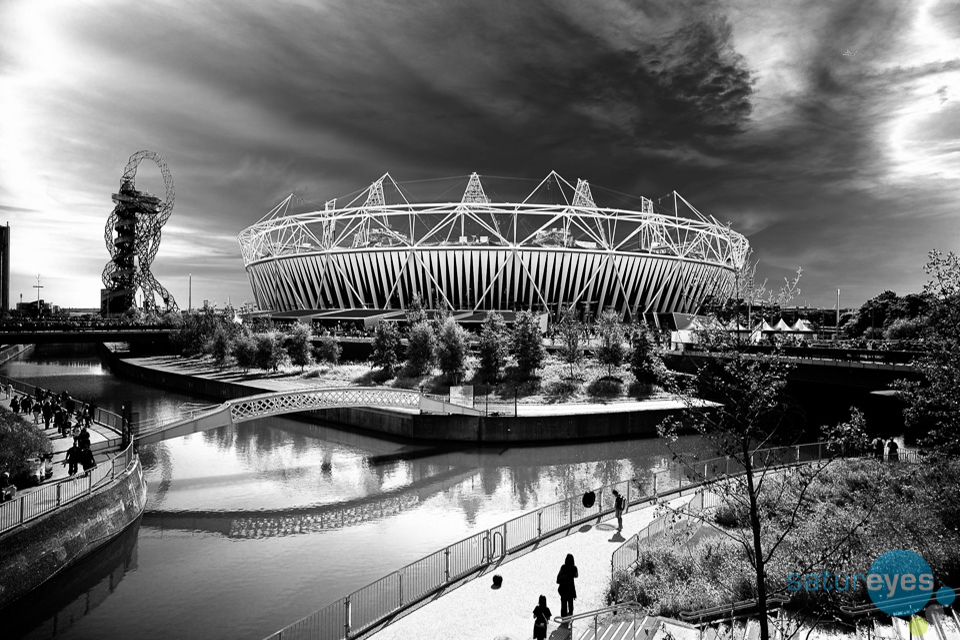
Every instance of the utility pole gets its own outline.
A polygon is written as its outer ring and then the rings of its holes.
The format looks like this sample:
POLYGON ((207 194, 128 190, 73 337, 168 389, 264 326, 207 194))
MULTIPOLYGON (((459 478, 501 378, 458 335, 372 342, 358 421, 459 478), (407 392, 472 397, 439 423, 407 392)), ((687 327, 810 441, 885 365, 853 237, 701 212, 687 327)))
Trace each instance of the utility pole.
POLYGON ((41 295, 40 289, 44 288, 40 283, 41 277, 38 272, 37 281, 38 285, 33 285, 33 288, 37 289, 37 317, 40 318, 42 314, 41 315, 40 298, 40 293, 41 295))
POLYGON ((840 308, 840 297, 841 291, 839 287, 837 290, 837 296, 836 319, 836 327, 834 339, 837 341, 839 340, 839 334, 840 308))
POLYGON ((188 276, 188 311, 192 311, 192 272, 188 276))

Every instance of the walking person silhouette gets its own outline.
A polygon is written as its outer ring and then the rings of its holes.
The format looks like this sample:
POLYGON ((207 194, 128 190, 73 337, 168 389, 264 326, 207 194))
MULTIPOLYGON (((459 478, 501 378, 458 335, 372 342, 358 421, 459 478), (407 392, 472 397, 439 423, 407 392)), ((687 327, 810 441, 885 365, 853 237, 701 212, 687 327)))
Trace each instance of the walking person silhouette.
POLYGON ((535 619, 533 634, 534 640, 545 640, 547 632, 547 624, 552 614, 547 605, 546 596, 540 595, 538 604, 533 611, 533 615, 535 619))
POLYGON ((561 567, 557 577, 558 590, 561 600, 561 617, 565 617, 573 615, 573 602, 576 597, 575 579, 579 577, 573 554, 567 554, 564 564, 561 567))

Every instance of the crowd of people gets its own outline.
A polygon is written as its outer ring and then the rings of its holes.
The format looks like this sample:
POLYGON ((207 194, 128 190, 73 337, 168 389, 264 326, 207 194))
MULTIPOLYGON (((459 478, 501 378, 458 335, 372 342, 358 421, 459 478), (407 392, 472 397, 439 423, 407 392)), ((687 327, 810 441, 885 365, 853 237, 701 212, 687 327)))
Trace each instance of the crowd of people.
MULTIPOLYGON (((3 395, 10 399, 10 409, 13 413, 31 418, 37 428, 56 429, 56 434, 51 438, 73 438, 62 464, 68 467, 69 476, 75 475, 81 467, 85 473, 97 465, 91 446, 91 439, 89 431, 97 412, 97 405, 84 403, 71 397, 65 391, 58 394, 37 387, 32 395, 16 393, 10 383, 2 386, 3 395)), ((31 475, 38 484, 53 475, 53 453, 42 454, 35 459, 31 475)), ((10 473, 4 472, 0 477, 0 501, 12 500, 16 494, 16 487, 10 480, 10 473)))

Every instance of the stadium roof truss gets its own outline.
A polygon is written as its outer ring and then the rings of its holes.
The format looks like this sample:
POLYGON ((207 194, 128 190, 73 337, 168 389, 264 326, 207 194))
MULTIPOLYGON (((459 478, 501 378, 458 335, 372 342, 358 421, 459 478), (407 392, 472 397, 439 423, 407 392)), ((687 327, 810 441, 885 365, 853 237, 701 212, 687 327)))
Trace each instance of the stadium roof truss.
POLYGON ((410 202, 401 187, 386 173, 342 208, 329 200, 322 210, 291 214, 292 194, 238 236, 244 262, 261 307, 314 308, 382 305, 389 309, 398 292, 403 305, 403 273, 384 263, 383 253, 401 252, 402 271, 418 271, 406 288, 421 286, 436 292, 436 302, 451 308, 493 308, 488 295, 505 276, 529 279, 534 285, 519 298, 544 307, 594 302, 602 306, 609 295, 600 295, 595 280, 604 279, 602 291, 619 290, 623 303, 636 298, 632 311, 663 311, 694 307, 691 299, 728 293, 732 274, 744 265, 750 248, 745 237, 699 211, 676 192, 669 194, 674 206, 668 211, 641 197, 639 210, 597 207, 586 180, 578 180, 575 187, 553 171, 522 202, 491 202, 476 172, 470 176, 460 202, 430 203, 410 202), (437 252, 472 252, 473 266, 456 267, 449 273, 475 277, 468 295, 451 295, 458 285, 445 279, 447 272, 436 263, 437 252), (667 277, 638 272, 627 256, 648 256, 658 263, 673 261, 676 275, 667 277), (320 259, 316 274, 299 267, 279 268, 288 259, 311 256, 320 259), (558 186, 563 202, 550 204, 533 202, 534 196, 553 183, 558 186), (594 260, 571 265, 545 254, 594 254, 594 260), (365 261, 330 259, 340 254, 377 253, 365 261), (686 280, 688 304, 677 304, 678 283, 670 280, 686 280), (548 274, 530 272, 550 268, 564 292, 544 291, 552 288, 548 274), (672 287, 674 301, 668 304, 652 285, 658 283, 661 289, 672 287), (517 255, 535 252, 544 260, 538 268, 517 255), (486 252, 510 253, 514 259, 498 259, 488 266, 486 252), (649 290, 640 300, 632 279, 640 278, 649 290), (385 186, 398 196, 399 202, 387 204, 385 186), (682 274, 681 264, 707 266, 707 271, 689 268, 682 274), (274 299, 268 290, 276 287, 288 293, 274 299), (568 270, 586 267, 591 273, 576 275, 568 270), (323 285, 304 286, 319 275, 323 285), (690 216, 679 216, 680 202, 690 216), (339 282, 332 289, 327 273, 339 282))

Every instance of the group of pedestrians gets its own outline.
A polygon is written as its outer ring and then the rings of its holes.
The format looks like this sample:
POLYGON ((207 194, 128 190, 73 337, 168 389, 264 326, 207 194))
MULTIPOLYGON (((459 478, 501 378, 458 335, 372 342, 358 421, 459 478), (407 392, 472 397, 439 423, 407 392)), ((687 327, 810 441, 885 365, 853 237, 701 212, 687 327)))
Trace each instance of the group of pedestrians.
POLYGON ((899 446, 895 440, 891 438, 885 447, 883 439, 877 436, 872 443, 874 456, 877 460, 882 461, 884 460, 884 453, 886 447, 887 455, 887 460, 890 462, 899 462, 899 446))
POLYGON ((91 440, 88 428, 92 425, 96 412, 96 406, 77 401, 64 391, 58 394, 37 387, 33 395, 17 395, 11 385, 7 384, 2 388, 6 397, 11 397, 10 408, 15 414, 32 415, 34 424, 40 424, 41 420, 45 429, 56 428, 59 438, 73 437, 73 443, 66 453, 63 464, 68 467, 69 476, 75 475, 81 466, 85 473, 97 465, 91 449, 91 440))
MULTIPOLYGON (((558 592, 561 602, 561 617, 573 616, 574 611, 574 600, 576 596, 575 580, 580 576, 572 554, 567 554, 564 564, 560 568, 556 579, 558 586, 558 592)), ((547 636, 547 629, 552 613, 547 604, 546 596, 540 594, 538 604, 533 611, 534 623, 533 639, 538 640, 544 640, 547 636)), ((570 626, 568 621, 565 626, 570 626)))

